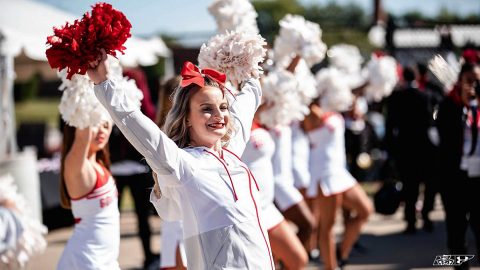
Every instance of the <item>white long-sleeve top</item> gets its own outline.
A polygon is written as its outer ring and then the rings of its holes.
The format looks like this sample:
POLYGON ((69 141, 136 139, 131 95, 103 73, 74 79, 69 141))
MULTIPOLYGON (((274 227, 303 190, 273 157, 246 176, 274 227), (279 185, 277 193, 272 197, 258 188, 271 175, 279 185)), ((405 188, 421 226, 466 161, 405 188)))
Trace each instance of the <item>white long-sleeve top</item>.
POLYGON ((255 123, 249 140, 241 159, 246 163, 253 173, 256 179, 260 189, 260 203, 267 230, 270 230, 284 220, 283 216, 274 205, 274 177, 273 172, 272 159, 275 149, 275 144, 271 137, 270 133, 265 129, 255 123))
POLYGON ((317 187, 320 186, 324 195, 327 196, 343 192, 354 186, 356 181, 347 170, 346 165, 345 143, 344 138, 345 126, 343 118, 339 113, 331 113, 324 116, 324 124, 320 127, 308 132, 308 136, 310 140, 311 147, 310 152, 310 163, 309 167, 312 180, 307 195, 313 197, 317 195, 317 187))
POLYGON ((281 211, 285 211, 292 206, 297 204, 304 199, 299 191, 294 187, 294 180, 292 172, 292 132, 290 126, 284 126, 269 130, 275 143, 275 151, 272 160, 275 185, 275 201, 281 211))
POLYGON ((224 148, 220 157, 205 147, 192 147, 181 149, 170 139, 147 117, 142 114, 139 109, 128 102, 123 89, 117 89, 114 83, 108 80, 95 86, 95 93, 100 102, 106 107, 115 123, 130 142, 145 158, 149 165, 158 176, 162 197, 158 199, 152 192, 151 200, 160 216, 166 220, 183 220, 188 269, 274 269, 268 237, 261 221, 257 204, 258 193, 257 186, 247 166, 238 158, 243 152, 250 135, 250 129, 254 114, 260 103, 261 89, 257 80, 251 79, 246 81, 242 90, 231 103, 230 112, 237 132, 232 138, 228 148, 224 148))
POLYGON ((309 138, 300 125, 301 124, 297 121, 291 124, 292 134, 292 172, 294 180, 294 186, 298 189, 304 188, 308 188, 310 184, 311 178, 309 170, 309 165, 310 145, 309 138))

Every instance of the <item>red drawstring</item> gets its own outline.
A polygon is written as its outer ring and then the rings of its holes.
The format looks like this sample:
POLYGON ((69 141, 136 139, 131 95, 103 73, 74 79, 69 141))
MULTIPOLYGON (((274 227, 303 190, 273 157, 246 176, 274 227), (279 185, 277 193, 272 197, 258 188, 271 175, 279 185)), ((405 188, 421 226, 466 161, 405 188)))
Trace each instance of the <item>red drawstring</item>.
POLYGON ((233 182, 233 181, 227 167, 226 166, 222 160, 213 153, 207 150, 203 150, 206 152, 214 156, 224 167, 230 180, 232 188, 234 195, 235 201, 239 200, 238 199, 233 182))
MULTIPOLYGON (((260 192, 258 184, 253 174, 250 169, 244 166, 240 165, 242 167, 247 171, 247 174, 251 175, 255 183, 255 184, 258 192, 259 190, 260 192)), ((230 153, 234 156, 240 161, 243 162, 236 154, 225 148, 221 148, 224 150, 230 153)))
MULTIPOLYGON (((261 225, 260 220, 259 214, 256 202, 253 195, 251 187, 251 181, 252 177, 253 179, 258 191, 259 191, 259 188, 256 180, 252 172, 246 166, 240 165, 247 173, 249 181, 249 189, 256 213, 257 220, 259 228, 264 240, 269 256, 272 270, 274 269, 272 256, 270 255, 272 254, 266 238, 261 225)), ((234 193, 235 201, 237 201, 238 200, 232 179, 229 172, 227 167, 223 161, 216 155, 208 150, 203 150, 206 152, 214 156, 224 167, 229 177, 232 187, 234 193)), ((234 153, 227 149, 224 148, 222 149, 230 153, 234 156, 239 160, 241 161, 241 159, 234 153)), ((223 157, 223 153, 222 151, 222 155, 223 157)))

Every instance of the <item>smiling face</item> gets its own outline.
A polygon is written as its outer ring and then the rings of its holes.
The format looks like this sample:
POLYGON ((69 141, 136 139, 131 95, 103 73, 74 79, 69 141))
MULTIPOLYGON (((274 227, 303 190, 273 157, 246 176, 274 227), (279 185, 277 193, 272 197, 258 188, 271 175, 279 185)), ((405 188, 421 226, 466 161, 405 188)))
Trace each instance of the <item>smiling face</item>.
POLYGON ((227 134, 230 117, 230 113, 228 109, 228 103, 223 91, 216 87, 206 86, 201 88, 192 95, 190 101, 190 112, 187 118, 187 124, 189 131, 190 141, 193 146, 204 146, 209 147, 219 146, 221 139, 227 134))
POLYGON ((108 142, 112 129, 112 123, 108 121, 104 122, 98 126, 94 127, 92 127, 92 138, 90 142, 90 152, 97 152, 103 149, 108 142))

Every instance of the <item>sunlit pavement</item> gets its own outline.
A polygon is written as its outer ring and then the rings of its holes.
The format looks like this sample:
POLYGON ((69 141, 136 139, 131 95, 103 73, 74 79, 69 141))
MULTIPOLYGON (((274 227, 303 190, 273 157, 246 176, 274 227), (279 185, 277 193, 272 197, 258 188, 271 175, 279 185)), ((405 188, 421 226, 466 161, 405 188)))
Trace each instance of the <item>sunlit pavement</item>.
MULTIPOLYGON (((421 221, 417 224, 419 229, 415 235, 402 235, 405 225, 402 219, 402 209, 399 209, 395 215, 385 216, 374 214, 364 228, 360 243, 368 249, 364 255, 354 251, 351 256, 349 263, 344 269, 349 270, 394 270, 413 269, 417 270, 436 269, 454 269, 452 268, 438 267, 432 265, 436 255, 448 254, 446 247, 444 215, 440 201, 438 199, 434 210, 431 215, 436 229, 431 233, 426 232, 421 229, 421 221)), ((136 235, 136 221, 134 212, 123 212, 121 216, 121 243, 119 261, 122 269, 141 269, 143 262, 143 257, 140 239, 136 235)), ((47 269, 54 269, 64 246, 71 233, 71 228, 54 230, 47 236, 48 247, 45 253, 31 260, 27 268, 28 270, 47 269)), ((160 219, 152 216, 151 221, 153 228, 152 243, 154 252, 160 252, 161 246, 160 240, 161 224, 160 219)), ((468 233, 469 254, 473 254, 474 244, 472 233, 468 233)), ((337 236, 342 230, 341 219, 339 219, 336 226, 337 236)), ((321 265, 310 264, 307 270, 321 269, 321 265)), ((477 266, 470 268, 480 270, 477 258, 473 258, 477 266)))

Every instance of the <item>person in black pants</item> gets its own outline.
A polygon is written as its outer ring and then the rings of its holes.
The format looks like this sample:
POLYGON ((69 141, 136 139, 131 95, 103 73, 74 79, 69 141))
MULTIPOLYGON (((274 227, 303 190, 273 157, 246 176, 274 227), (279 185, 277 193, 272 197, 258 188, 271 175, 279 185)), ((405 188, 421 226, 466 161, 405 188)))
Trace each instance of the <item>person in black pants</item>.
MULTIPOLYGON (((446 215, 447 245, 451 254, 472 254, 467 251, 466 240, 466 231, 469 224, 475 237, 477 263, 480 252, 480 201, 479 197, 480 187, 480 143, 478 143, 478 128, 480 124, 478 106, 480 99, 480 65, 467 63, 462 66, 457 84, 440 105, 438 114, 437 123, 440 139, 440 152, 441 186, 440 191, 446 215)), ((469 269, 468 263, 464 263, 455 269, 469 269)))
MULTIPOLYGON (((432 180, 426 180, 432 177, 433 157, 433 151, 434 147, 429 138, 428 131, 433 123, 432 113, 429 110, 428 98, 426 94, 420 91, 417 87, 415 72, 412 68, 406 67, 403 72, 404 84, 402 88, 396 90, 387 100, 387 110, 385 143, 386 149, 389 155, 394 161, 398 170, 399 176, 403 184, 403 194, 405 202, 404 218, 407 222, 407 227, 405 233, 411 234, 416 232, 416 204, 419 193, 419 186, 421 182, 428 183, 432 180)), ((422 211, 424 224, 424 228, 428 229, 433 226, 426 211, 422 211)))

